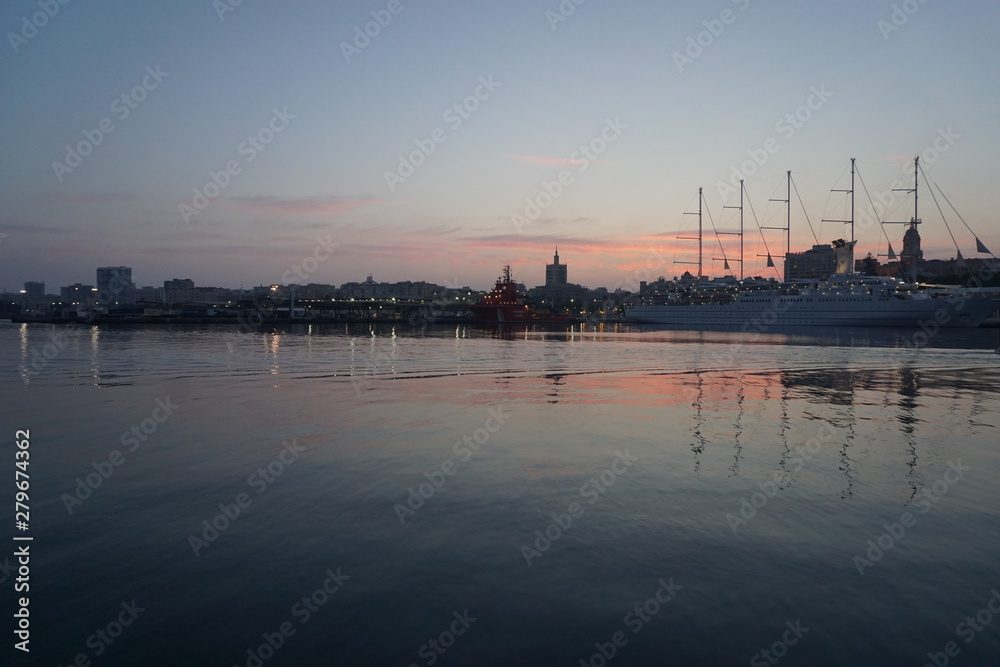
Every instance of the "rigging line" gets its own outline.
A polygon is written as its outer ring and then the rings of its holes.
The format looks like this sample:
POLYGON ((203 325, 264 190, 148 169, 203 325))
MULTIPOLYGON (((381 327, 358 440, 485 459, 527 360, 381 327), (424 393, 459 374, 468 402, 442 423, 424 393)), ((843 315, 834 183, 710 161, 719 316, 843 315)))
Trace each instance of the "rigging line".
MULTIPOLYGON (((762 243, 765 247, 765 252, 770 259, 771 254, 764 234, 749 197, 745 192, 745 201, 749 206, 753 217, 759 231, 762 243)), ((777 267, 773 266, 774 270, 777 277, 777 267)))
MULTIPOLYGON (((833 197, 834 190, 829 190, 827 201, 823 209, 824 213, 824 217, 830 210, 830 203, 833 197)), ((838 184, 843 180, 845 175, 847 172, 849 167, 843 167, 840 177, 834 182, 838 184)), ((846 210, 849 200, 845 197, 844 205, 846 210)), ((821 219, 821 223, 827 221, 822 219, 821 219)), ((846 217, 846 212, 841 217, 846 217)))
MULTIPOLYGON (((866 196, 872 208, 873 213, 878 217, 877 210, 864 182, 859 170, 856 165, 856 175, 861 183, 866 196)), ((880 224, 882 235, 886 240, 887 246, 891 247, 891 241, 886 233, 884 225, 880 224)))
MULTIPOLYGON (((974 236, 979 237, 976 233, 968 224, 952 204, 938 184, 934 183, 933 184, 949 206, 961 221, 968 231, 974 236)), ((921 166, 921 171, 924 175, 926 181, 930 182, 930 180, 923 171, 921 166)))
MULTIPOLYGON (((934 193, 933 188, 928 188, 937 209, 956 248, 956 251, 960 253, 960 248, 948 223, 938 202, 934 193)), ((922 167, 920 167, 920 170, 928 184, 932 184, 928 178, 922 167)))
POLYGON ((800 194, 794 182, 794 179, 791 179, 792 187, 796 194, 804 215, 806 219, 815 242, 818 246, 819 240, 813 227, 810 219, 806 210, 800 194))
MULTIPOLYGON (((954 244, 958 255, 961 254, 960 248, 946 219, 932 188, 928 188, 937 209, 954 244)), ((925 178, 926 180, 926 174, 924 174, 925 178)), ((923 172, 922 168, 920 172, 923 172)), ((971 274, 971 267, 970 272, 971 274)))
POLYGON ((726 255, 725 249, 721 241, 721 239, 714 222, 714 219, 711 214, 706 201, 705 206, 705 212, 707 213, 711 223, 713 231, 715 234, 717 242, 723 255, 724 266, 728 266, 728 259, 726 255))
POLYGON ((842 162, 838 160, 838 163, 830 166, 817 169, 810 171, 796 170, 796 173, 803 174, 810 174, 825 173, 836 169, 841 166, 842 162))
MULTIPOLYGON (((682 260, 676 260, 677 250, 677 240, 698 240, 698 237, 681 237, 680 234, 689 233, 689 230, 682 224, 680 229, 674 234, 675 243, 673 244, 674 250, 672 257, 671 269, 678 263, 687 264, 696 262, 689 262, 682 260)), ((696 213, 688 213, 686 212, 682 215, 696 215, 696 213)), ((686 208, 692 208, 690 201, 689 204, 686 208)), ((701 196, 699 193, 697 200, 700 200, 701 196)))
MULTIPOLYGON (((963 223, 970 233, 978 240, 978 236, 971 228, 953 205, 940 187, 940 186, 934 183, 934 187, 936 187, 949 206, 955 213, 963 223)), ((926 172, 925 174, 922 166, 921 171, 928 182, 932 182, 927 177, 926 172)), ((991 252, 989 253, 995 260, 998 257, 991 252)))

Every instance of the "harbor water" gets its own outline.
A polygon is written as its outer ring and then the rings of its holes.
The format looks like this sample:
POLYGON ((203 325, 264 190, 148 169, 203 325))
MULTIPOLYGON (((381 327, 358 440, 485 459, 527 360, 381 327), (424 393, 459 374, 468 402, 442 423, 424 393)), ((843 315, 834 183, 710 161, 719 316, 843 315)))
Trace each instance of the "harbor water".
POLYGON ((609 325, 483 329, 467 325, 298 325, 250 334, 213 326, 56 326, 0 323, 5 519, 8 546, 0 554, 8 664, 55 665, 541 665, 988 665, 1000 657, 1000 363, 998 329, 944 330, 929 335, 896 329, 707 331, 609 325), (17 541, 13 500, 17 438, 30 441, 30 542, 17 541), (30 595, 30 655, 14 650, 14 599, 30 595), (17 593, 17 548, 30 543, 30 592, 17 593))

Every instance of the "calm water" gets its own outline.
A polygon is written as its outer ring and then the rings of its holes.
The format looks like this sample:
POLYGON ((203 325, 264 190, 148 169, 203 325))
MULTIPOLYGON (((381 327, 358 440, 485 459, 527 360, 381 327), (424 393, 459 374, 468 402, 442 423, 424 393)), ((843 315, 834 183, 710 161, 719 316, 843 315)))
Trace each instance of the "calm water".
MULTIPOLYGON (((68 328, 0 323, 3 488, 7 568, 13 559, 14 430, 31 429, 31 654, 9 664, 70 665, 80 653, 94 665, 767 665, 923 665, 936 653, 957 665, 993 665, 1000 655, 1000 598, 1000 501, 998 330, 945 332, 916 350, 907 331, 790 331, 743 337, 738 333, 628 329, 494 332, 471 328, 306 327, 249 336, 220 328, 68 328)), ((11 650, 13 576, 1 571, 7 655, 11 650)))

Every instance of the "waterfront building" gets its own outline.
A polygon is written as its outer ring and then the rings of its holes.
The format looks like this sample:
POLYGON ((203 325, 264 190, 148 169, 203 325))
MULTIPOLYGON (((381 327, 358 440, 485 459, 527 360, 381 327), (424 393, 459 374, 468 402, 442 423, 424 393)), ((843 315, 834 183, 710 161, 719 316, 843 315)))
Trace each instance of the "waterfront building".
POLYGON ((114 267, 97 267, 96 272, 96 282, 99 298, 106 302, 106 305, 126 305, 135 303, 135 286, 132 280, 132 267, 116 266, 114 267))
POLYGON ((75 306, 85 305, 95 300, 97 288, 92 285, 77 283, 60 288, 60 296, 64 304, 75 306))
POLYGON ((804 279, 824 280, 837 271, 837 256, 836 249, 828 244, 819 244, 806 251, 797 253, 789 253, 785 259, 784 276, 785 281, 804 279))

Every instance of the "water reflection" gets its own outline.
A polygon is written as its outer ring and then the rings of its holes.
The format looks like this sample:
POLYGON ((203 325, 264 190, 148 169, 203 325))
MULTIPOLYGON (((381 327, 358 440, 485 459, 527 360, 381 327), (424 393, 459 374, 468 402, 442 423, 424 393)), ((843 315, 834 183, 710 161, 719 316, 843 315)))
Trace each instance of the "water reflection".
POLYGON ((856 436, 856 418, 853 397, 853 385, 852 388, 852 400, 848 401, 845 407, 846 418, 845 421, 845 427, 847 432, 844 437, 839 450, 840 462, 840 470, 843 472, 846 479, 846 484, 841 494, 841 498, 845 499, 853 496, 854 492, 853 488, 855 480, 853 474, 853 462, 849 454, 849 450, 853 447, 856 436))
MULTIPOLYGON (((738 333, 579 325, 550 327, 527 325, 484 328, 463 323, 413 330, 404 323, 372 325, 292 325, 240 338, 233 353, 224 344, 230 330, 208 327, 69 327, 69 341, 33 379, 59 375, 103 387, 133 382, 142 376, 233 375, 260 376, 272 385, 292 377, 335 383, 355 380, 349 391, 393 385, 393 391, 423 390, 432 379, 445 397, 470 403, 496 401, 498 382, 513 400, 552 407, 555 429, 566 405, 601 404, 604 417, 642 437, 642 418, 662 425, 653 437, 665 448, 679 444, 687 470, 701 476, 717 474, 755 479, 776 474, 781 485, 794 481, 797 451, 825 423, 837 429, 837 441, 825 444, 830 474, 842 499, 854 498, 871 475, 873 462, 892 462, 891 484, 914 500, 928 479, 936 479, 949 457, 947 445, 958 437, 977 436, 998 425, 996 356, 992 352, 996 329, 943 333, 932 342, 934 349, 890 351, 878 346, 898 342, 898 332, 771 332, 752 341, 738 333), (817 340, 838 341, 845 347, 817 345, 817 340), (720 361, 731 348, 739 351, 726 364, 720 361), (406 381, 376 384, 388 379, 406 381)), ((6 362, 24 375, 37 355, 43 354, 54 327, 23 324, 6 328, 6 362)))
POLYGON ((567 357, 571 353, 572 337, 568 335, 562 338, 557 335, 545 336, 545 344, 543 348, 543 361, 546 371, 546 379, 552 382, 551 389, 547 394, 549 403, 554 404, 559 403, 560 387, 565 385, 566 373, 571 370, 567 357))
POLYGON ((851 348, 878 347, 901 348, 913 348, 917 347, 963 349, 996 350, 1000 342, 1000 328, 942 328, 923 345, 914 345, 914 334, 917 330, 909 328, 871 327, 828 327, 774 326, 761 333, 751 333, 744 331, 742 326, 718 325, 708 325, 695 329, 671 325, 622 325, 621 331, 639 334, 648 339, 659 340, 710 342, 738 338, 741 343, 754 344, 806 345, 813 346, 851 348))
POLYGON ((704 452, 707 441, 704 434, 706 420, 703 414, 705 395, 704 380, 703 373, 699 372, 695 375, 696 379, 696 390, 695 397, 692 404, 695 407, 693 432, 694 440, 690 448, 694 454, 694 471, 697 476, 700 472, 701 456, 704 452))
MULTIPOLYGON (((791 473, 788 468, 788 461, 791 451, 789 444, 788 433, 790 429, 788 398, 788 389, 783 383, 779 388, 779 404, 780 408, 779 427, 779 438, 782 444, 782 451, 778 466, 779 467, 780 477, 779 485, 783 488, 790 482, 791 477, 791 473)), ((773 387, 765 387, 765 400, 769 400, 768 390, 773 391, 773 387)))
POLYGON ((97 326, 91 326, 90 331, 91 372, 95 386, 100 386, 101 382, 101 328, 97 326))
POLYGON ((742 422, 745 410, 744 409, 745 389, 743 383, 743 376, 741 373, 737 379, 738 390, 737 393, 737 413, 734 424, 734 461, 731 469, 733 476, 740 476, 740 462, 742 451, 742 444, 740 440, 743 428, 742 422))

